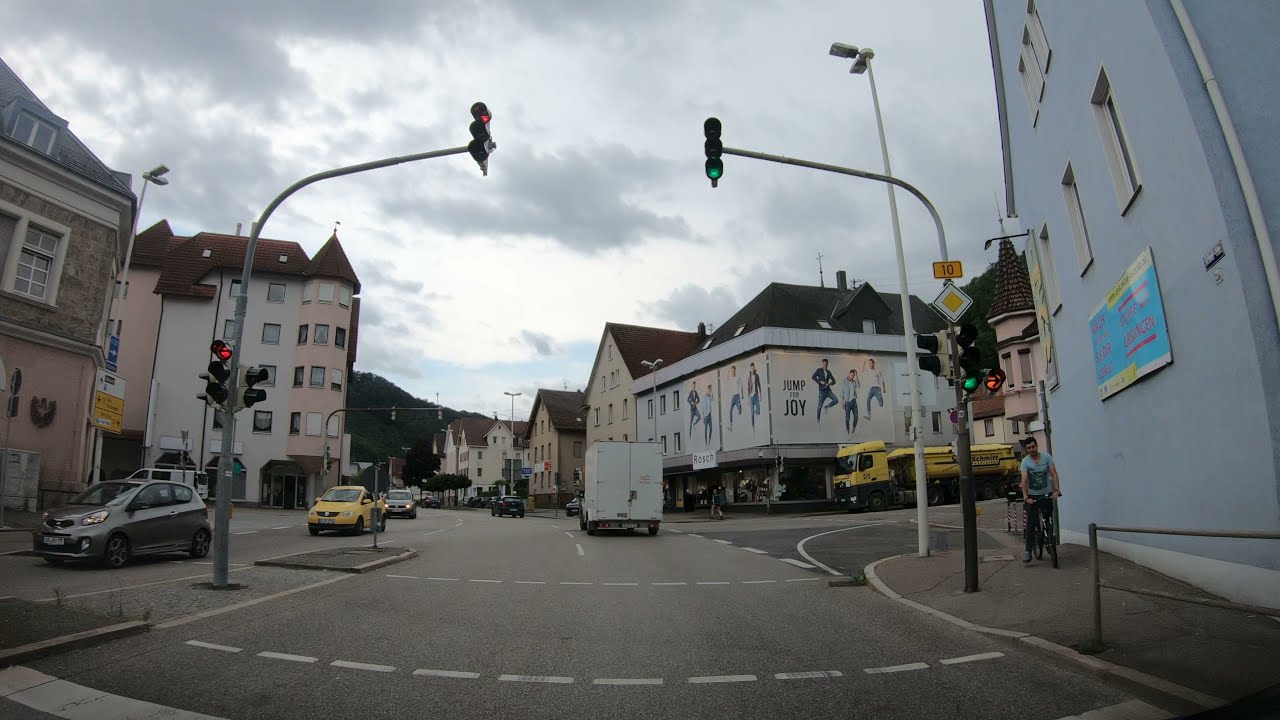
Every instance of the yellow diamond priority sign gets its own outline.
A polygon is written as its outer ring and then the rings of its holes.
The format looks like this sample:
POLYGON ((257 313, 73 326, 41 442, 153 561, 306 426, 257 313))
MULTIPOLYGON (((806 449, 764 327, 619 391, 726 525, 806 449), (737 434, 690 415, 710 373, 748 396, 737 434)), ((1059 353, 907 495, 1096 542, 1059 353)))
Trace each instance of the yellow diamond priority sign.
POLYGON ((938 310, 953 323, 957 323, 972 304, 972 299, 948 281, 945 285, 943 290, 933 302, 934 307, 938 310))

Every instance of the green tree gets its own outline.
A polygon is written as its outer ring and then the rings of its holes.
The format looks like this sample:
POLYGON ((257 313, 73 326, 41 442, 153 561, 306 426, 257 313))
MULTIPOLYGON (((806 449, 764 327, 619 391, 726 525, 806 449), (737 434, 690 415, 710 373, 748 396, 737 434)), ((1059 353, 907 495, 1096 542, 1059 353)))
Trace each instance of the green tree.
POLYGON ((436 473, 440 466, 440 459, 432 450, 432 443, 430 438, 423 438, 413 445, 405 455, 404 476, 406 484, 418 486, 436 473))
POLYGON ((988 323, 986 317, 994 298, 996 279, 996 263, 992 262, 983 273, 975 277, 959 288, 973 299, 973 303, 960 321, 973 323, 978 331, 978 337, 975 344, 981 352, 985 364, 993 366, 999 362, 995 346, 996 342, 994 330, 988 323))
POLYGON ((443 432, 450 422, 460 417, 484 417, 480 414, 441 408, 438 419, 436 410, 408 410, 396 413, 396 419, 392 421, 389 411, 361 411, 362 408, 381 408, 385 407, 412 408, 434 407, 435 403, 415 397, 385 378, 370 372, 357 371, 351 374, 347 396, 346 431, 352 435, 351 446, 352 460, 377 461, 400 455, 403 447, 415 447, 420 440, 429 440, 435 432, 443 432))

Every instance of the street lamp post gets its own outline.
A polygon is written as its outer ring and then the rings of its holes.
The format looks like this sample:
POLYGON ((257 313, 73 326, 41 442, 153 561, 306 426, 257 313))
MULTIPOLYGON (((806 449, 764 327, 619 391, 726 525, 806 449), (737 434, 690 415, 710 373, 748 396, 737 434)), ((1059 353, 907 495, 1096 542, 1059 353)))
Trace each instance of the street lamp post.
MULTIPOLYGON (((520 392, 510 392, 504 391, 504 395, 510 396, 511 406, 511 430, 513 442, 511 448, 511 455, 516 455, 515 423, 514 412, 514 398, 523 394, 520 392)), ((514 494, 514 472, 510 458, 507 461, 507 478, 509 485, 508 489, 511 494, 514 494)))
POLYGON ((653 423, 653 430, 654 434, 652 440, 657 443, 658 439, 657 414, 658 416, 656 388, 656 373, 663 363, 663 359, 659 358, 653 361, 643 360, 641 362, 642 366, 649 368, 653 377, 653 388, 652 397, 650 401, 653 405, 652 411, 653 423))
MULTIPOLYGON (((928 557, 927 488, 924 449, 922 397, 920 393, 913 322, 902 238, 894 186, 888 184, 888 193, 899 278, 907 360, 908 384, 911 405, 917 511, 918 556, 928 557)), ((850 74, 867 74, 869 80, 882 155, 885 176, 892 176, 892 172, 878 94, 871 62, 875 52, 868 48, 860 48, 834 42, 830 49, 831 56, 855 60, 850 69, 850 74)), ((944 238, 940 235, 943 259, 947 258, 944 238)))

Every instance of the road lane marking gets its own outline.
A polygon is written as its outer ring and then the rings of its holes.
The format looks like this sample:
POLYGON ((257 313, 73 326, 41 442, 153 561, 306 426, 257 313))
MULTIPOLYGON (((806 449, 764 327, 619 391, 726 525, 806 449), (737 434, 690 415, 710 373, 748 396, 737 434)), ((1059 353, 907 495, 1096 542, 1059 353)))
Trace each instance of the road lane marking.
MULTIPOLYGON (((213 565, 214 563, 210 561, 195 561, 190 564, 209 565, 213 565)), ((229 563, 230 566, 239 566, 243 567, 247 565, 244 563, 229 563)))
POLYGON ((865 668, 864 672, 870 674, 882 674, 916 670, 927 669, 930 665, 921 662, 907 664, 875 668, 865 668))
POLYGON ((692 537, 699 538, 703 537, 702 535, 694 533, 685 533, 687 536, 692 537))
POLYGON ((425 676, 469 679, 475 679, 480 677, 480 673, 461 671, 426 669, 417 669, 412 674, 416 676, 425 676))
POLYGON ((598 685, 663 685, 665 681, 661 678, 598 678, 593 680, 593 684, 598 685))
POLYGON ((276 527, 270 528, 274 530, 279 530, 290 529, 294 526, 278 526, 280 527, 276 527))
POLYGON ((681 531, 677 529, 672 528, 668 528, 668 532, 683 534, 684 531, 681 531))
POLYGON ((238 610, 289 595, 309 590, 357 576, 345 573, 335 577, 268 595, 176 618, 154 625, 155 629, 167 629, 210 617, 238 610))
POLYGON ((576 544, 576 548, 578 556, 585 556, 585 550, 581 544, 576 544))
POLYGON ((541 585, 546 584, 546 581, 514 581, 514 584, 541 585))
POLYGON ((817 560, 808 554, 804 549, 804 545, 810 540, 830 534, 863 528, 877 526, 883 524, 882 522, 875 522, 861 525, 857 525, 824 532, 809 536, 799 541, 796 546, 797 552, 809 562, 835 576, 841 576, 842 574, 817 560))
POLYGON ((778 581, 774 580, 752 580, 750 581, 742 581, 743 584, 756 584, 775 583, 778 581))
POLYGON ((318 661, 318 658, 313 657, 265 651, 257 654, 260 657, 283 660, 306 663, 313 663, 318 661))
POLYGON ((714 542, 726 545, 732 545, 732 542, 727 540, 719 539, 713 539, 713 543, 714 542))
POLYGON ((743 682, 757 681, 757 676, 753 674, 737 675, 705 676, 687 678, 690 684, 720 683, 743 682))
POLYGON ((241 535, 254 534, 260 531, 256 530, 251 530, 247 531, 243 531, 232 533, 237 536, 241 535))
POLYGON ((802 672, 778 673, 774 675, 775 679, 782 680, 787 680, 842 677, 842 673, 838 671, 807 671, 802 672))
MULTIPOLYGON (((144 583, 135 585, 61 596, 63 600, 91 596, 128 590, 186 580, 196 580, 210 577, 210 574, 205 574, 175 578, 144 583)), ((42 599, 35 601, 40 603, 53 602, 59 599, 56 597, 52 597, 42 599)), ((234 572, 249 569, 247 565, 246 567, 233 568, 228 572, 234 572)))
POLYGON ((394 578, 413 579, 419 579, 419 576, 414 576, 391 574, 387 574, 386 577, 394 578))
POLYGON ((428 577, 427 580, 440 581, 458 581, 458 578, 442 577, 428 577))
POLYGON ((944 659, 940 660, 941 664, 948 665, 964 663, 983 660, 999 658, 1005 655, 1001 652, 988 652, 983 653, 953 658, 944 659))
POLYGON ((700 585, 729 585, 730 583, 726 581, 700 581, 695 584, 700 585))
POLYGON ((203 648, 233 653, 238 653, 242 651, 242 648, 228 646, 209 643, 197 640, 188 640, 185 644, 203 648))
POLYGON ((332 666, 379 672, 393 672, 396 668, 393 666, 381 665, 355 662, 340 660, 336 660, 329 664, 332 666))
POLYGON ((602 585, 607 586, 638 586, 639 583, 635 582, 603 582, 602 585))
POLYGON ((782 562, 806 569, 815 569, 816 566, 790 558, 779 558, 782 562))
POLYGON ((787 582, 801 582, 816 581, 820 580, 820 578, 792 578, 787 580, 787 582))
POLYGON ((763 555, 767 555, 769 553, 766 551, 748 547, 741 548, 752 553, 763 555))
POLYGON ((683 586, 687 585, 687 582, 655 582, 651 585, 658 586, 683 586))
POLYGON ((439 529, 431 531, 424 533, 424 536, 427 536, 441 532, 452 528, 448 528, 444 529, 439 529))
POLYGON ((566 581, 562 581, 558 584, 563 585, 591 585, 594 583, 588 582, 580 582, 566 581))
POLYGON ((485 583, 491 583, 495 584, 504 582, 502 580, 484 579, 469 579, 468 582, 485 583))
POLYGON ((569 531, 564 531, 564 534, 571 539, 575 537, 573 533, 569 531))
POLYGON ((498 677, 498 681, 519 682, 547 683, 562 684, 569 684, 573 682, 573 677, 543 676, 504 674, 498 677))

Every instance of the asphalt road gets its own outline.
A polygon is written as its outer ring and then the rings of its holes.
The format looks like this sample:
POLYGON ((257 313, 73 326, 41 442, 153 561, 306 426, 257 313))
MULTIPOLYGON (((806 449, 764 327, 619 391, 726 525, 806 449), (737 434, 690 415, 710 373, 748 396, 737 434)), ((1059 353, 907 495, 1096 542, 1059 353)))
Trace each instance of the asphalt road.
MULTIPOLYGON (((34 670, 101 691, 226 718, 417 717, 489 718, 497 716, 827 718, 837 716, 928 718, 970 717, 1051 720, 1122 702, 1126 696, 1088 675, 1002 639, 972 633, 906 608, 864 587, 828 588, 825 573, 785 563, 769 547, 782 547, 797 533, 813 534, 843 527, 821 518, 760 522, 758 531, 734 527, 750 544, 682 524, 658 534, 584 535, 573 520, 493 518, 482 512, 433 511, 414 521, 393 521, 388 539, 419 549, 420 557, 364 575, 218 616, 27 664, 34 670)), ((298 536, 306 548, 325 543, 299 529, 272 541, 277 555, 298 536)), ((915 528, 883 525, 847 533, 888 533, 882 543, 903 545, 901 534, 915 528)), ((846 525, 866 524, 866 516, 850 516, 846 525)))

